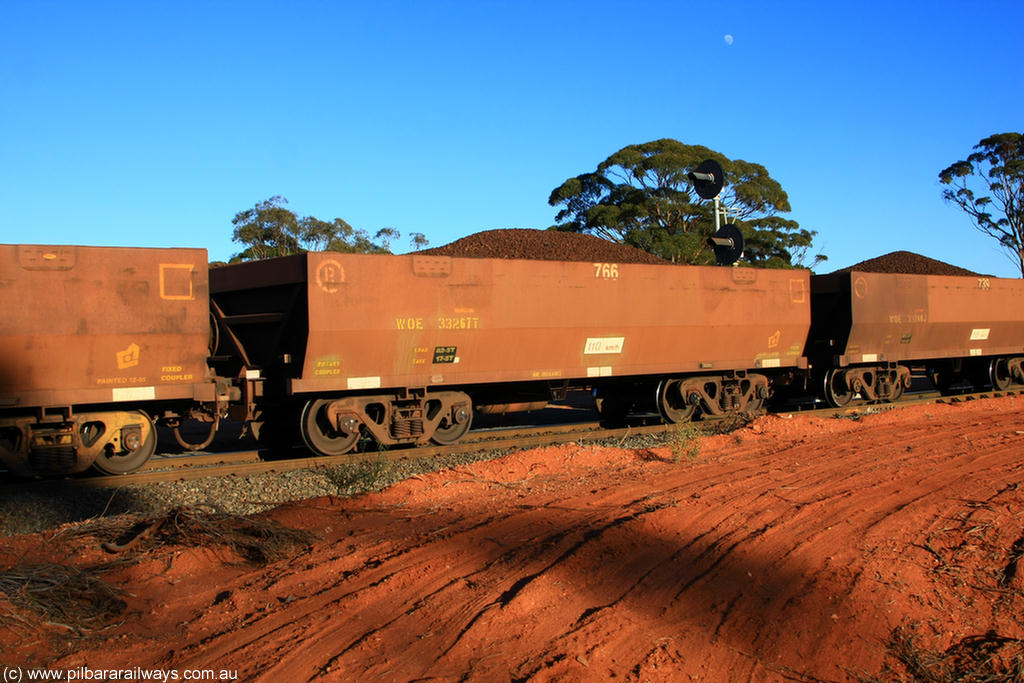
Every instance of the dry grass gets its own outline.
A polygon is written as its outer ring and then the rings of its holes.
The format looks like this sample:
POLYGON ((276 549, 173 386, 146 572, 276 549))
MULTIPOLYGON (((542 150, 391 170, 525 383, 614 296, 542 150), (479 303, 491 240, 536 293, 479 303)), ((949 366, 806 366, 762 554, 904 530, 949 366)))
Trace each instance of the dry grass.
POLYGON ((173 509, 162 516, 141 521, 128 530, 107 549, 114 550, 132 543, 134 538, 140 537, 140 546, 147 550, 167 546, 210 546, 227 548, 248 563, 265 564, 284 559, 297 548, 310 544, 316 537, 310 532, 289 528, 275 522, 226 513, 211 506, 191 506, 173 509))
POLYGON ((913 627, 900 627, 894 630, 887 645, 887 652, 891 660, 877 676, 856 676, 860 683, 1024 683, 1024 641, 999 635, 994 632, 964 638, 943 651, 923 648, 913 627))
POLYGON ((669 442, 669 447, 672 453, 672 462, 679 462, 684 459, 690 462, 695 462, 699 456, 702 445, 702 430, 695 422, 678 422, 669 442))
POLYGON ((1024 683, 1024 641, 1018 637, 1024 628, 1024 594, 1018 574, 1024 552, 1024 533, 1021 526, 1022 497, 1016 484, 1011 483, 986 500, 959 500, 959 506, 949 510, 915 547, 924 552, 919 563, 933 581, 932 594, 945 609, 970 615, 976 633, 958 640, 947 647, 942 622, 905 624, 893 630, 886 645, 886 667, 876 676, 855 676, 862 683, 1024 683))
POLYGON ((323 474, 336 488, 339 495, 350 496, 369 491, 377 491, 382 489, 390 483, 389 463, 382 458, 373 458, 353 463, 322 468, 323 474))
POLYGON ((122 554, 123 558, 94 568, 100 570, 119 564, 136 561, 146 554, 167 547, 210 547, 228 550, 244 561, 254 564, 266 564, 286 558, 300 548, 308 545, 317 538, 310 532, 286 527, 276 522, 227 513, 210 504, 175 508, 161 515, 142 519, 122 518, 118 520, 100 518, 65 531, 53 537, 54 541, 72 541, 90 537, 99 539, 107 552, 122 554))
POLYGON ((78 635, 108 627, 125 611, 124 593, 98 578, 103 572, 138 561, 165 547, 210 547, 252 564, 265 564, 286 558, 316 538, 312 533, 287 527, 274 522, 225 513, 211 506, 192 506, 173 509, 163 515, 137 520, 131 518, 97 519, 56 534, 49 540, 59 544, 101 541, 104 548, 118 557, 88 567, 78 568, 56 563, 23 561, 0 572, 0 627, 36 633, 41 626, 62 628, 78 635))
MULTIPOLYGON (((89 571, 54 563, 21 563, 0 572, 0 593, 4 594, 12 607, 28 611, 47 625, 59 627, 79 633, 95 630, 106 626, 126 609, 121 597, 123 593, 109 585, 89 571)), ((11 627, 19 624, 30 627, 34 626, 14 609, 6 609, 0 602, 0 624, 11 627)))
POLYGON ((708 435, 728 434, 744 427, 757 419, 759 413, 743 411, 742 412, 730 413, 722 417, 711 420, 706 420, 702 422, 702 431, 708 435))

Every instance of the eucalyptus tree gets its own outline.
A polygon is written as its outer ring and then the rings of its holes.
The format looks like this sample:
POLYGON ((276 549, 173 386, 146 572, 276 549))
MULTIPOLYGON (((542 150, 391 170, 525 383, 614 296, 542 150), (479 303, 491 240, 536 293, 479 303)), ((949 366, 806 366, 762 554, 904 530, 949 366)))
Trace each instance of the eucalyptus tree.
POLYGON ((940 183, 948 186, 941 194, 946 202, 956 205, 968 215, 977 229, 997 241, 1014 263, 1024 278, 1024 136, 1020 133, 1003 133, 984 138, 974 147, 976 151, 963 160, 954 163, 939 173, 940 183))
MULTIPOLYGON (((324 221, 311 216, 301 217, 285 207, 287 200, 279 195, 257 203, 251 208, 237 213, 232 222, 234 226, 233 240, 246 247, 232 258, 232 262, 264 259, 311 251, 335 251, 345 253, 390 253, 390 243, 400 237, 399 231, 393 228, 382 228, 371 238, 367 232, 355 228, 341 218, 324 221)), ((419 249, 427 244, 426 238, 420 233, 412 233, 411 237, 414 248, 419 249)))
POLYGON ((744 260, 750 264, 767 267, 812 266, 827 258, 821 254, 810 257, 815 232, 801 228, 797 222, 779 215, 791 211, 787 194, 762 164, 733 159, 701 145, 688 145, 672 138, 625 146, 600 163, 594 171, 569 178, 550 193, 549 204, 561 208, 551 229, 587 233, 643 249, 667 259, 690 264, 714 263, 713 252, 705 241, 715 230, 714 202, 699 198, 688 175, 705 159, 714 159, 723 167, 726 183, 719 201, 730 209, 729 220, 743 232, 746 245, 744 260))

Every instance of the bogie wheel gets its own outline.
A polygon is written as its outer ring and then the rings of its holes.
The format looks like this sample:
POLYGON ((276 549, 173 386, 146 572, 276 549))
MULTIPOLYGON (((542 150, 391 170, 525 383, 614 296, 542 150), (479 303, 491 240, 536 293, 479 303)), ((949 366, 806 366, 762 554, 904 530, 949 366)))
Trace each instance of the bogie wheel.
POLYGON ((659 385, 657 391, 657 399, 659 411, 665 420, 670 423, 677 423, 689 421, 693 418, 696 409, 696 405, 689 403, 680 390, 681 384, 680 380, 663 380, 659 385))
POLYGON ((847 386, 846 374, 843 370, 837 369, 833 369, 828 371, 824 378, 824 395, 828 403, 832 406, 837 408, 841 408, 849 404, 855 393, 847 386))
POLYGON ((999 391, 1006 391, 1013 383, 1013 379, 1006 358, 998 358, 991 361, 989 368, 989 376, 993 389, 999 391))
POLYGON ((330 420, 325 409, 332 401, 324 399, 316 399, 306 403, 303 409, 300 420, 300 428, 303 441, 309 449, 323 456, 335 456, 345 454, 353 448, 359 439, 360 432, 357 427, 350 433, 338 429, 330 420))
POLYGON ((472 421, 472 411, 470 407, 463 405, 459 405, 454 408, 449 415, 443 418, 430 438, 433 443, 444 446, 451 445, 459 441, 469 431, 472 421))
POLYGON ((136 471, 149 461, 156 449, 157 441, 156 431, 153 422, 147 414, 141 411, 134 411, 134 415, 137 419, 138 430, 130 429, 121 429, 122 440, 131 442, 121 444, 122 449, 132 448, 126 452, 116 453, 106 448, 102 449, 93 464, 93 468, 104 474, 114 475, 131 473, 136 471))

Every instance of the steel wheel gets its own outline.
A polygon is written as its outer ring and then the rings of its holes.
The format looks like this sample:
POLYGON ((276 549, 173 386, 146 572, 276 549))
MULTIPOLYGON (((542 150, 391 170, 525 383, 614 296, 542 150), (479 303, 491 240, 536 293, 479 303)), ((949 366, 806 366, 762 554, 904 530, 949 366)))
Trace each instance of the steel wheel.
POLYGON ((328 456, 337 456, 348 452, 354 447, 359 438, 359 430, 357 425, 350 433, 338 429, 330 420, 325 409, 331 402, 330 400, 318 399, 306 403, 301 414, 300 427, 303 440, 309 449, 321 455, 328 456))
POLYGON ((1006 391, 1013 383, 1013 378, 1010 372, 1007 360, 1003 358, 998 358, 991 361, 989 369, 989 376, 993 389, 999 391, 1006 391))
POLYGON ((469 431, 472 421, 472 413, 470 409, 464 406, 456 406, 450 415, 443 418, 430 438, 433 443, 440 445, 450 445, 456 443, 469 431))
MULTIPOLYGON (((102 449, 93 464, 93 468, 105 474, 125 474, 133 472, 140 468, 149 460, 156 450, 157 440, 155 427, 148 415, 141 411, 134 411, 138 418, 139 433, 131 432, 125 440, 131 439, 132 443, 122 443, 121 448, 131 448, 129 452, 119 453, 114 453, 108 448, 102 449)), ((126 432, 122 428, 122 437, 126 432)))
POLYGON ((838 369, 832 369, 824 376, 824 395, 828 403, 833 407, 840 408, 845 406, 850 403, 854 395, 848 386, 846 380, 846 373, 838 369))
POLYGON ((677 380, 664 380, 658 385, 657 396, 657 402, 659 411, 665 420, 670 423, 686 422, 692 419, 696 409, 696 405, 690 404, 682 394, 680 390, 681 382, 677 380))

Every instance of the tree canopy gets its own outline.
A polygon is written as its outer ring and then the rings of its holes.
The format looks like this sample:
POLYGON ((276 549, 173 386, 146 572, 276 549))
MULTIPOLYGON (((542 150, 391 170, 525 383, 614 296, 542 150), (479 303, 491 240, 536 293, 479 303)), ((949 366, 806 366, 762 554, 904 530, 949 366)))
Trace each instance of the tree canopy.
POLYGON ((940 182, 948 187, 941 192, 944 200, 959 207, 969 216, 977 229, 998 241, 1024 277, 1024 136, 1020 133, 1004 133, 990 136, 981 140, 967 158, 951 165, 939 173, 940 182))
MULTIPOLYGON (((232 222, 234 226, 233 241, 245 244, 245 249, 231 258, 232 262, 264 259, 311 251, 334 251, 346 253, 390 253, 390 243, 400 238, 400 232, 393 228, 382 228, 371 239, 365 231, 356 229, 339 217, 329 222, 310 216, 300 217, 284 206, 288 200, 280 196, 275 196, 235 215, 232 222)), ((412 233, 411 240, 414 248, 418 249, 428 245, 425 236, 420 233, 412 233)))
POLYGON ((729 221, 736 224, 745 237, 744 260, 754 265, 769 267, 813 266, 827 257, 818 254, 807 264, 815 232, 799 228, 798 222, 778 216, 791 210, 787 194, 762 165, 740 160, 732 160, 704 146, 687 145, 672 138, 624 147, 599 164, 595 171, 570 178, 550 193, 549 205, 562 207, 551 229, 587 233, 643 249, 664 258, 691 264, 709 264, 714 262, 713 252, 705 241, 714 231, 714 202, 699 198, 687 176, 704 159, 713 159, 720 163, 725 173, 725 187, 720 198, 722 205, 730 208, 729 221))

